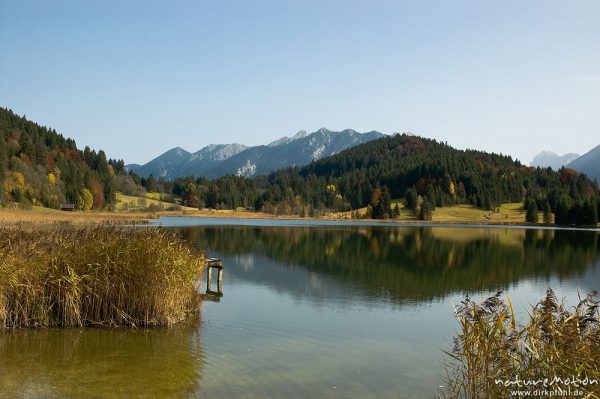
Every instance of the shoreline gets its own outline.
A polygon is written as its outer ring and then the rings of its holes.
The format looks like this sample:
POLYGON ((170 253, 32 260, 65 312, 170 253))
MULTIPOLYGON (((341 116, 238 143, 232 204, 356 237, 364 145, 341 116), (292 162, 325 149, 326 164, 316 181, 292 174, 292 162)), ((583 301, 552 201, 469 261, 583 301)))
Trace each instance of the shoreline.
POLYGON ((154 225, 162 217, 207 219, 254 220, 274 220, 304 222, 325 222, 345 224, 359 224, 405 226, 411 227, 428 226, 483 227, 523 228, 530 229, 551 229, 593 231, 600 231, 600 227, 586 226, 561 226, 553 224, 531 223, 512 221, 505 221, 501 219, 482 219, 478 220, 462 219, 447 220, 442 218, 430 221, 422 221, 412 217, 406 217, 398 219, 357 219, 338 214, 331 214, 320 217, 303 217, 292 215, 276 215, 252 211, 214 210, 182 211, 140 212, 120 212, 116 211, 84 212, 78 211, 68 212, 42 208, 29 210, 17 209, 0 209, 0 227, 55 226, 113 226, 154 225))
POLYGON ((426 226, 475 227, 520 228, 529 229, 564 230, 591 231, 595 231, 600 232, 600 226, 595 227, 589 226, 565 226, 552 224, 508 222, 489 220, 443 220, 423 221, 416 219, 364 219, 346 218, 326 216, 318 218, 310 217, 303 217, 291 215, 275 215, 257 212, 231 212, 226 213, 222 211, 201 211, 187 214, 163 215, 149 220, 150 225, 155 225, 161 216, 180 218, 215 219, 224 219, 245 221, 256 220, 274 220, 304 222, 308 224, 312 222, 326 222, 344 224, 349 225, 353 224, 360 225, 382 225, 416 227, 426 226))

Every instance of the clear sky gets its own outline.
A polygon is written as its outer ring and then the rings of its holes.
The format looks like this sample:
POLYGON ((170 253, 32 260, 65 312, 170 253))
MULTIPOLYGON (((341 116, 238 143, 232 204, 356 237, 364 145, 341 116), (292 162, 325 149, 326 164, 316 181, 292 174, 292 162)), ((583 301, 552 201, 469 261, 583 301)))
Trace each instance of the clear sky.
POLYGON ((584 153, 600 143, 600 0, 407 1, 361 0, 183 1, 0 0, 0 104, 75 139, 79 147, 103 148, 111 158, 124 158, 127 163, 142 163, 177 145, 193 152, 210 143, 264 144, 302 129, 312 132, 323 126, 335 131, 350 127, 358 131, 409 132, 444 141, 459 148, 474 148, 510 154, 527 163, 541 150, 584 153))

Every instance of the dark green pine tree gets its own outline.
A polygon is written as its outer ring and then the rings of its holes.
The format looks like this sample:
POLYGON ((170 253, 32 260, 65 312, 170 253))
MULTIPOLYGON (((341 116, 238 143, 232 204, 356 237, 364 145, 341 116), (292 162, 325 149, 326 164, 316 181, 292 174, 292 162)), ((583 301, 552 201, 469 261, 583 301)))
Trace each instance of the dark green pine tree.
POLYGON ((110 173, 109 166, 105 152, 99 149, 97 157, 97 171, 102 184, 105 201, 109 204, 114 204, 116 201, 116 188, 115 188, 113 175, 110 173))
POLYGON ((406 192, 406 207, 412 210, 415 211, 417 210, 417 198, 418 196, 416 191, 414 187, 410 187, 406 192))
POLYGON ((488 210, 493 210, 493 205, 491 197, 488 193, 487 195, 484 196, 483 201, 483 209, 488 210))
POLYGON ((445 205, 445 196, 442 189, 438 186, 435 191, 436 193, 436 197, 435 195, 436 201, 436 207, 444 207, 445 205))
POLYGON ((532 223, 538 223, 539 219, 538 216, 538 212, 537 203, 535 199, 531 197, 526 197, 524 204, 524 206, 526 213, 526 221, 532 223))
POLYGON ((571 213, 572 203, 570 199, 566 194, 562 194, 559 198, 556 208, 555 215, 555 224, 568 225, 572 223, 571 217, 571 213))
POLYGON ((157 190, 157 184, 156 180, 152 174, 146 179, 145 184, 146 189, 150 192, 156 192, 157 190))
POLYGON ((596 226, 598 223, 598 213, 597 206, 595 198, 589 198, 584 201, 582 206, 579 224, 583 224, 587 225, 596 226))
POLYGON ((373 208, 372 217, 375 219, 386 219, 392 217, 391 199, 388 188, 384 186, 381 196, 373 208))
POLYGON ((429 199, 429 203, 432 211, 434 211, 436 206, 436 194, 435 189, 431 183, 427 185, 427 198, 429 199))
POLYGON ((391 198, 390 195, 388 188, 384 186, 381 199, 384 218, 388 218, 392 216, 391 198))
POLYGON ((433 220, 432 219, 433 211, 432 211, 429 199, 425 197, 421 206, 421 209, 419 215, 420 220, 429 221, 433 220))

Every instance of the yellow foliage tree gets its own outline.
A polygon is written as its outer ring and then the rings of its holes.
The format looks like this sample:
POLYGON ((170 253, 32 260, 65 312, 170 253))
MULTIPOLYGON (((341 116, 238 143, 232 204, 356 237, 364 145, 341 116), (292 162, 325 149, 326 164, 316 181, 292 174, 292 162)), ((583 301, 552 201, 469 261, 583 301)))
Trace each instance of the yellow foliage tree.
POLYGON ((449 193, 451 194, 455 194, 455 186, 453 182, 451 181, 450 180, 449 189, 449 193))
POLYGON ((17 190, 24 192, 26 188, 24 175, 19 172, 10 171, 6 173, 6 178, 4 184, 4 190, 7 194, 17 190))
POLYGON ((48 179, 51 185, 55 185, 56 181, 56 176, 52 173, 48 173, 48 179))
POLYGON ((87 211, 88 211, 92 208, 93 204, 93 195, 90 190, 86 189, 83 189, 82 194, 82 210, 87 211))

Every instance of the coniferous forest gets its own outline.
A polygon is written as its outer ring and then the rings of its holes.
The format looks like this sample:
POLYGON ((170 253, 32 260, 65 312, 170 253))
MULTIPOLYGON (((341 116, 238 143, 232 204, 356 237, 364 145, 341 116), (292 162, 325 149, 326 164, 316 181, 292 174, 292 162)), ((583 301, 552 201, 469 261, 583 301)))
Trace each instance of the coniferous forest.
POLYGON ((110 208, 115 202, 115 174, 125 174, 123 161, 107 160, 106 155, 102 150, 97 152, 86 147, 83 151, 79 150, 72 139, 65 138, 54 130, 37 124, 15 114, 9 110, 0 107, 0 204, 17 203, 24 207, 37 205, 56 209, 61 203, 72 203, 82 210, 110 208))
POLYGON ((270 213, 306 216, 318 216, 326 211, 349 211, 367 207, 367 216, 378 219, 398 217, 400 208, 392 205, 392 199, 400 199, 423 220, 430 220, 434 208, 470 204, 481 209, 492 210, 504 203, 523 202, 528 222, 553 222, 563 225, 597 225, 600 206, 598 184, 573 170, 527 167, 509 156, 470 150, 458 150, 445 143, 406 134, 390 136, 362 144, 305 166, 284 169, 251 179, 231 175, 212 180, 201 177, 186 177, 170 181, 152 176, 145 178, 126 171, 122 160, 108 159, 102 150, 78 150, 73 140, 64 137, 52 129, 40 126, 6 109, 0 109, 0 203, 4 205, 11 203, 57 208, 60 203, 74 203, 79 210, 110 209, 114 206, 116 190, 135 195, 147 191, 165 193, 183 205, 200 208, 231 209, 242 207, 270 213), (543 221, 537 216, 543 211, 543 221))

